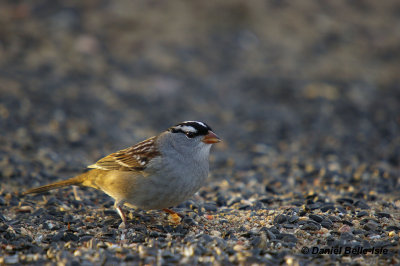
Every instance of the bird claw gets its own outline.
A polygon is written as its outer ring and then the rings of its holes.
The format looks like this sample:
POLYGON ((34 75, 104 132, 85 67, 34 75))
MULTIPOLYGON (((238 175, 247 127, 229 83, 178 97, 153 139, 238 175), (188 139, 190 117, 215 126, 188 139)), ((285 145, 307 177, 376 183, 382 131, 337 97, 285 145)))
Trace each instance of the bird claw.
POLYGON ((163 211, 167 212, 169 214, 168 219, 168 221, 175 225, 176 225, 180 224, 182 219, 178 213, 173 211, 169 209, 163 209, 163 211))
POLYGON ((126 229, 126 223, 125 222, 121 222, 121 223, 118 228, 122 230, 125 229, 126 229))

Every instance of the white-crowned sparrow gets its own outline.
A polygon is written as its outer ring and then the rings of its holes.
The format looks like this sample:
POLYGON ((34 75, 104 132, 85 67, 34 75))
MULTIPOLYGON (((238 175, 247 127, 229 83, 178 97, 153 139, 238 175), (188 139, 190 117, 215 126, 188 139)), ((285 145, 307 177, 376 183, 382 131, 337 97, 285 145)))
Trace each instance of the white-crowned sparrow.
POLYGON ((220 138, 215 134, 207 124, 195 121, 186 121, 172 127, 158 135, 143 141, 133 146, 108 155, 88 167, 94 169, 70 179, 27 190, 24 194, 45 192, 56 188, 73 185, 92 187, 103 191, 110 196, 115 199, 115 207, 121 218, 123 227, 126 222, 126 218, 121 208, 124 204, 130 207, 137 207, 145 210, 154 209, 163 209, 168 212, 167 208, 178 204, 189 198, 201 187, 208 175, 209 169, 209 154, 212 144, 219 142, 220 138))

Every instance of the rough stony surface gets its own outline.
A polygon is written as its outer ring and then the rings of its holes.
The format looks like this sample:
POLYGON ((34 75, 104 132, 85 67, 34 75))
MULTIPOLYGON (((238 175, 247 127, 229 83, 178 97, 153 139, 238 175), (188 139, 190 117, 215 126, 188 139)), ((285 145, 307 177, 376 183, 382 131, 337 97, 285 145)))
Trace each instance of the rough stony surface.
POLYGON ((0 264, 116 264, 283 264, 292 265, 342 263, 353 264, 399 264, 400 212, 400 2, 367 0, 343 1, 68 1, 1 1, 0 9, 0 264), (188 119, 206 121, 225 140, 213 149, 211 159, 211 175, 206 185, 189 201, 173 208, 184 216, 181 225, 172 225, 164 212, 127 209, 129 222, 126 230, 117 229, 120 222, 109 197, 96 190, 67 188, 40 195, 18 196, 25 189, 73 176, 101 157, 151 136, 178 122, 188 119))

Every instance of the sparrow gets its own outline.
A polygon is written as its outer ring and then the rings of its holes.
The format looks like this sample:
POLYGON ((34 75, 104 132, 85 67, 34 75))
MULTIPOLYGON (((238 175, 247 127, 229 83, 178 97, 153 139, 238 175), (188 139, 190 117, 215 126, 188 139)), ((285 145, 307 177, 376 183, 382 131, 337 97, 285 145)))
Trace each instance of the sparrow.
POLYGON ((94 164, 88 166, 91 170, 66 180, 27 190, 23 195, 34 193, 41 193, 54 189, 73 185, 77 186, 90 187, 100 190, 112 197, 115 201, 114 206, 122 220, 120 227, 124 228, 127 220, 122 208, 123 205, 134 208, 139 208, 145 210, 161 209, 171 214, 176 215, 169 207, 177 205, 189 198, 201 188, 209 174, 209 156, 211 145, 222 141, 205 122, 194 121, 185 121, 170 128, 156 136, 151 137, 130 147, 113 153, 99 160, 94 164))

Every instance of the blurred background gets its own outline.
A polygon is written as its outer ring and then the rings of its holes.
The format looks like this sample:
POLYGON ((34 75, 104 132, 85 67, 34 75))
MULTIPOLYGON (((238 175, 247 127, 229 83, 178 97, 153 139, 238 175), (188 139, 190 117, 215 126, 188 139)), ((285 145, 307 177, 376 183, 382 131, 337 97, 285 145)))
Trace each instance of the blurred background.
POLYGON ((243 0, 219 1, 106 1, 102 0, 72 1, 39 0, 35 1, 0 1, 0 177, 8 180, 4 186, 30 186, 41 178, 48 180, 75 174, 104 155, 131 145, 184 120, 206 121, 225 142, 216 146, 212 158, 215 178, 241 178, 240 172, 261 168, 273 171, 260 178, 271 178, 275 175, 296 177, 296 168, 316 176, 324 166, 341 177, 345 171, 350 178, 361 167, 395 173, 386 188, 392 191, 399 187, 400 144, 400 2, 396 0, 308 1, 247 1, 243 0), (297 166, 291 170, 275 170, 294 162, 297 166))

